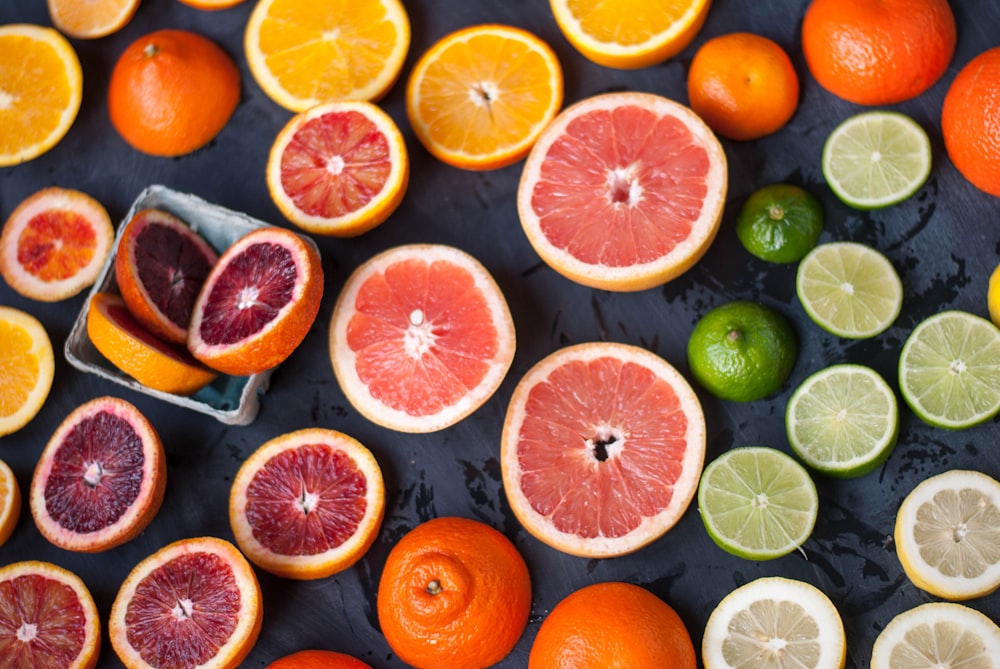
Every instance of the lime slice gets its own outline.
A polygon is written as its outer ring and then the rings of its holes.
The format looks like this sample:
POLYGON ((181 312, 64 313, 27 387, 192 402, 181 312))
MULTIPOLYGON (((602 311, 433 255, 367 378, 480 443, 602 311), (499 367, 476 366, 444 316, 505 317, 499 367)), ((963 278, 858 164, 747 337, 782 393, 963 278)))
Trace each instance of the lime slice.
POLYGON ((904 343, 899 360, 899 384, 902 397, 916 415, 928 424, 953 429, 964 429, 990 419, 1000 411, 1000 330, 991 321, 963 311, 945 311, 929 317, 917 325, 904 343))
POLYGON ((796 291, 803 308, 813 321, 827 331, 840 337, 856 339, 870 338, 886 330, 899 315, 902 305, 903 290, 901 281, 891 262, 880 252, 868 246, 852 242, 834 242, 819 245, 803 258, 799 265, 796 278, 796 291))
POLYGON ((783 556, 800 547, 813 531, 818 512, 818 493, 809 473, 789 455, 772 448, 754 446, 732 449, 715 459, 705 468, 699 485, 698 496, 699 511, 709 536, 724 550, 745 559, 766 560, 783 556))
POLYGON ((786 407, 786 430, 792 450, 809 467, 821 473, 840 478, 852 478, 871 472, 887 459, 896 443, 899 422, 897 401, 894 393, 882 376, 869 367, 853 364, 840 364, 828 367, 811 375, 793 393, 786 407))
POLYGON ((1000 627, 984 614, 966 605, 946 602, 930 602, 907 610, 895 616, 875 639, 870 664, 871 669, 940 669, 981 667, 985 669, 996 667, 1000 652, 1000 627))
POLYGON ((845 120, 830 134, 825 143, 822 156, 822 171, 829 186, 845 204, 860 209, 875 209, 895 204, 909 197, 922 186, 930 174, 932 159, 930 140, 923 128, 909 117, 897 112, 871 111, 855 115, 845 120))

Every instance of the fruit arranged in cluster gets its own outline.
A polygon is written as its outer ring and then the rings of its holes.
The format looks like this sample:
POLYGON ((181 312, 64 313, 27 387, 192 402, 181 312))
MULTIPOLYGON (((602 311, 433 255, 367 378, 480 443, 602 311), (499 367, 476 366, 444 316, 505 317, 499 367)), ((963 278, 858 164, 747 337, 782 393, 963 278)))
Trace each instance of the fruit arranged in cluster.
POLYGON ((994 196, 1000 197, 1000 47, 994 47, 983 52, 974 58, 962 68, 952 82, 945 97, 941 113, 941 128, 946 149, 950 159, 963 176, 979 189, 994 196))
POLYGON ((775 263, 793 263, 800 260, 817 245, 823 229, 824 217, 820 202, 816 197, 801 187, 790 184, 770 184, 755 191, 745 200, 738 213, 736 227, 737 236, 746 250, 759 259, 775 263))
POLYGON ((0 305, 0 404, 0 436, 13 433, 25 426, 37 415, 48 397, 54 379, 55 367, 53 348, 46 329, 37 318, 18 309, 0 305))

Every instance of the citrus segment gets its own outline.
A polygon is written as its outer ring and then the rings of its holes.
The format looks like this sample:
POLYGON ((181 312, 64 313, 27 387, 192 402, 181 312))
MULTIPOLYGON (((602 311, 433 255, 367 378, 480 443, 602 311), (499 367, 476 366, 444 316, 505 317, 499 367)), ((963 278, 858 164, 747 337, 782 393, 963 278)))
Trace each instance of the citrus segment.
POLYGON ((563 75, 558 59, 549 46, 531 32, 505 25, 486 24, 464 28, 442 38, 424 53, 414 67, 407 85, 407 114, 417 137, 430 153, 449 165, 472 170, 495 169, 514 163, 526 155, 542 131, 560 109, 563 98, 563 75))
POLYGON ((35 417, 47 398, 54 378, 54 357, 51 342, 43 325, 33 316, 17 309, 0 305, 0 436, 12 433, 22 428, 35 417))
POLYGON ((591 97, 563 110, 545 130, 527 157, 518 190, 518 211, 523 228, 533 248, 546 263, 561 274, 584 285, 609 290, 641 290, 664 283, 690 268, 705 252, 715 237, 721 217, 727 186, 726 157, 713 132, 690 109, 665 98, 645 93, 612 93, 591 97))
POLYGON ((325 650, 302 650, 280 658, 267 665, 266 669, 372 669, 370 665, 346 654, 325 650))
POLYGON ((965 605, 947 602, 929 602, 899 613, 885 626, 876 639, 872 650, 871 669, 897 669, 901 667, 912 669, 959 669, 965 667, 994 667, 1000 655, 1000 627, 984 614, 965 605))
POLYGON ((951 161, 964 177, 979 189, 996 197, 1000 197, 1000 102, 1000 47, 994 47, 979 54, 962 68, 949 86, 941 111, 941 128, 947 153, 951 161))
POLYGON ((563 552, 584 557, 612 557, 632 552, 656 540, 676 524, 694 496, 705 453, 705 421, 698 399, 685 379, 667 361, 640 347, 615 343, 587 343, 562 348, 536 364, 520 380, 509 403, 501 438, 501 469, 507 499, 521 524, 541 541, 563 552))
POLYGON ((6 462, 0 460, 0 547, 4 544, 11 536, 18 523, 22 500, 19 485, 14 473, 6 462))
POLYGON ((138 8, 140 0, 87 0, 83 2, 76 0, 48 0, 47 4, 50 17, 55 27, 68 36, 79 39, 95 39, 109 35, 123 28, 132 18, 138 8))

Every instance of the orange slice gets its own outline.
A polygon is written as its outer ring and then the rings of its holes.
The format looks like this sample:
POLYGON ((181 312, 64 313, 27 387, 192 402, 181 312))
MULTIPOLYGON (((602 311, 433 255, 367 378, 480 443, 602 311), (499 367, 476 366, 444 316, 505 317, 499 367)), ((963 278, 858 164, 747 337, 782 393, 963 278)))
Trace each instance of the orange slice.
POLYGON ((374 104, 362 101, 344 101, 321 104, 291 118, 278 135, 270 152, 266 172, 269 191, 274 202, 290 222, 311 233, 344 237, 356 236, 379 225, 399 206, 405 193, 409 176, 409 158, 403 137, 394 121, 374 104))
POLYGON ((563 77, 561 67, 552 49, 536 35, 511 26, 488 24, 465 28, 445 36, 424 53, 414 67, 408 82, 406 99, 408 116, 418 139, 431 154, 449 165, 470 170, 489 170, 512 164, 525 156, 544 128, 561 108, 563 97, 563 77))
POLYGON ((94 39, 109 35, 123 28, 133 17, 139 5, 140 0, 70 0, 47 0, 49 14, 54 26, 68 36, 79 39, 94 39))
POLYGON ((292 111, 301 112, 323 102, 338 100, 378 100, 388 91, 398 78, 410 45, 410 22, 405 8, 399 0, 260 0, 252 12, 246 26, 244 45, 250 71, 264 92, 278 104, 292 111))
POLYGON ((0 436, 10 434, 22 428, 35 417, 47 398, 54 378, 54 357, 51 342, 43 325, 33 316, 14 308, 0 305, 0 436))
POLYGON ((183 4, 199 9, 206 10, 218 10, 230 8, 242 3, 246 0, 178 0, 183 4))
POLYGON ((0 547, 10 538, 18 522, 21 506, 21 497, 19 485, 13 472, 7 463, 0 460, 0 547))

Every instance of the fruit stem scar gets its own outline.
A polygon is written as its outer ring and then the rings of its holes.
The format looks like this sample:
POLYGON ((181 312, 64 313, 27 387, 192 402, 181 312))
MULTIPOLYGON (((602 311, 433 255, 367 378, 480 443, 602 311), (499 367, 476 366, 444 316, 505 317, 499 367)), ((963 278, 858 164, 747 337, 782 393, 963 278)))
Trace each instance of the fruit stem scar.
POLYGON ((769 207, 768 211, 768 215, 770 219, 777 221, 783 220, 785 216, 784 208, 776 204, 774 204, 769 207))
POLYGON ((152 58, 157 54, 159 50, 158 46, 154 43, 149 43, 144 47, 143 52, 143 56, 147 58, 152 58))
POLYGON ((191 619, 193 612, 193 603, 189 598, 184 598, 177 601, 171 612, 176 619, 191 619))
POLYGON ((426 588, 426 592, 434 597, 444 591, 442 587, 439 580, 436 579, 429 582, 426 588))
POLYGON ((732 329, 727 333, 726 338, 728 341, 733 343, 738 342, 743 339, 743 333, 738 329, 732 329))
POLYGON ((17 638, 19 641, 27 643, 33 641, 37 636, 37 625, 33 623, 25 623, 27 622, 21 624, 16 633, 17 638))
POLYGON ((84 472, 83 479, 84 483, 90 488, 94 488, 98 486, 103 475, 103 469, 99 462, 91 462, 86 468, 84 472))

